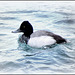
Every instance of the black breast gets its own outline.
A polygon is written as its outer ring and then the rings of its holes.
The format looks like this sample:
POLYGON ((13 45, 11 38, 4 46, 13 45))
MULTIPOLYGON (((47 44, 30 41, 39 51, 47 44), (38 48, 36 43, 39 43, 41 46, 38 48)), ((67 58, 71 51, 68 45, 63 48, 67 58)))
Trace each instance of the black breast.
POLYGON ((26 45, 29 39, 29 37, 25 37, 24 33, 19 39, 20 42, 24 43, 25 41, 26 45))

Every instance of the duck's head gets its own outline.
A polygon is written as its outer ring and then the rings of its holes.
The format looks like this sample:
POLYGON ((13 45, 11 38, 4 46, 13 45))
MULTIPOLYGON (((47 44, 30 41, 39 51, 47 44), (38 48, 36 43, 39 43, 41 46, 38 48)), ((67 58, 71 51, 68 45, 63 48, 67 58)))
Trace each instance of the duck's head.
POLYGON ((20 27, 20 28, 15 31, 12 31, 12 33, 16 33, 23 32, 25 36, 29 37, 33 32, 33 28, 31 24, 30 25, 29 21, 23 21, 20 27))

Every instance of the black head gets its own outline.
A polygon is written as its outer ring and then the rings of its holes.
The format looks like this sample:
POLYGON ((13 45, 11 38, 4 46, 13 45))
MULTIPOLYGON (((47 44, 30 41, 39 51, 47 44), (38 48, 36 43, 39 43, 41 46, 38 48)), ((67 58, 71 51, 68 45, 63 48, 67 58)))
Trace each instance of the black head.
POLYGON ((23 21, 19 29, 15 31, 14 32, 14 33, 23 32, 25 36, 29 37, 33 32, 33 28, 31 24, 30 25, 29 21, 23 21))

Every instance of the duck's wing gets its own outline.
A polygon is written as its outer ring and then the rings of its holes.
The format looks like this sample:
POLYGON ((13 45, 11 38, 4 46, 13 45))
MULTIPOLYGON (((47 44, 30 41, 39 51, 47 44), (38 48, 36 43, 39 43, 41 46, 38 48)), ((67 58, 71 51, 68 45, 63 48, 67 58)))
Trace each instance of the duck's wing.
POLYGON ((36 37, 45 36, 49 36, 54 38, 58 44, 61 43, 66 42, 66 40, 62 37, 58 35, 48 31, 42 30, 38 30, 40 31, 37 31, 31 34, 31 38, 36 37))

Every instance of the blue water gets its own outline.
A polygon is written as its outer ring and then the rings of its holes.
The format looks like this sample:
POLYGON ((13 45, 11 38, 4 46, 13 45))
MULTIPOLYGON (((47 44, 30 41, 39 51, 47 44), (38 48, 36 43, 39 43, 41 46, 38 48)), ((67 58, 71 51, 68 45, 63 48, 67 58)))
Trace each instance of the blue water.
POLYGON ((66 74, 75 73, 75 3, 74 1, 70 2, 72 1, 46 1, 48 2, 44 1, 39 2, 37 1, 27 1, 9 1, 0 1, 0 74, 59 74, 57 73, 66 74), (67 44, 58 44, 52 47, 37 48, 33 48, 29 46, 24 43, 20 43, 18 40, 22 33, 18 34, 16 34, 10 33, 14 30, 18 29, 20 25, 24 20, 28 20, 33 26, 34 27, 34 31, 41 30, 47 30, 60 35, 65 38, 68 42, 67 44))

